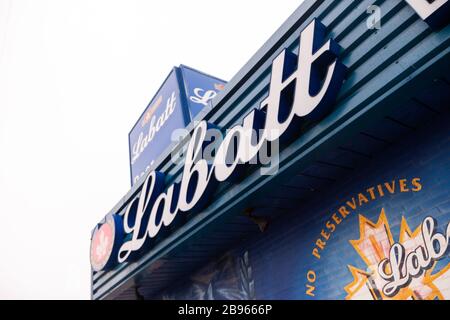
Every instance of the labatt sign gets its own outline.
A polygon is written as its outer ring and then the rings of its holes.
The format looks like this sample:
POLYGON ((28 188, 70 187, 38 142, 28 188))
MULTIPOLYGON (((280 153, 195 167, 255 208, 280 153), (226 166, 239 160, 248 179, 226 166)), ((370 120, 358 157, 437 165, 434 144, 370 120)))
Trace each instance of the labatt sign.
POLYGON ((259 106, 244 117, 241 124, 231 128, 223 138, 212 162, 202 158, 202 150, 207 145, 206 136, 211 125, 205 121, 200 122, 193 132, 185 154, 184 168, 181 181, 166 188, 164 183, 165 177, 163 173, 155 171, 151 172, 143 183, 140 193, 128 204, 123 217, 115 214, 108 217, 106 221, 115 223, 115 235, 104 236, 105 232, 99 235, 100 226, 94 234, 91 245, 91 264, 95 271, 105 270, 138 256, 149 247, 150 240, 158 235, 161 230, 170 226, 179 214, 197 212, 206 206, 211 195, 218 183, 225 181, 239 172, 238 167, 251 162, 258 154, 263 145, 278 140, 289 129, 297 127, 299 119, 310 120, 318 120, 327 113, 334 102, 343 82, 346 68, 338 59, 340 47, 333 39, 326 41, 326 29, 318 20, 314 20, 301 32, 298 56, 287 50, 283 51, 273 60, 269 93, 259 106), (98 245, 108 250, 97 250, 98 245), (234 156, 230 162, 230 153, 234 156))

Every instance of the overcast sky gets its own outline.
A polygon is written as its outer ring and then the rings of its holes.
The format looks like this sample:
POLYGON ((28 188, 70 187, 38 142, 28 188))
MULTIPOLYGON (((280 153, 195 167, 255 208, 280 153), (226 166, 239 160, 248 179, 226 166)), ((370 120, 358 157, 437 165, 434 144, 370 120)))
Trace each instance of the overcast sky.
POLYGON ((91 230, 126 193, 130 187, 128 148, 128 133, 172 67, 182 63, 227 80, 231 79, 238 71, 300 4, 303 0, 229 0, 225 1, 207 0, 141 0, 0 0, 0 268, 0 299, 90 299, 89 247, 91 230))

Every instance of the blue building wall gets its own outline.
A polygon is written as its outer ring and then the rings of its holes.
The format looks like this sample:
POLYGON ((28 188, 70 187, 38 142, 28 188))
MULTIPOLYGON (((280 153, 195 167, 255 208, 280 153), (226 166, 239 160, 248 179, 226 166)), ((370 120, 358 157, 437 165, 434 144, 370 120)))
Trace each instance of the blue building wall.
MULTIPOLYGON (((190 290, 199 298, 223 297, 224 293, 243 298, 310 298, 305 292, 307 270, 316 271, 315 297, 345 297, 344 286, 351 282, 347 265, 364 268, 348 241, 359 238, 358 213, 376 221, 381 207, 385 208, 395 241, 399 232, 397 224, 401 215, 405 215, 412 229, 421 220, 405 209, 400 213, 393 212, 397 203, 433 197, 431 189, 434 175, 441 179, 443 175, 433 171, 443 167, 439 160, 446 155, 431 161, 434 169, 427 170, 429 164, 423 164, 419 172, 408 171, 412 164, 419 170, 419 163, 427 161, 424 154, 409 150, 402 165, 401 155, 386 155, 376 151, 389 143, 391 138, 406 132, 413 132, 424 114, 435 114, 439 106, 448 107, 449 103, 441 103, 438 91, 449 92, 450 26, 433 31, 404 0, 306 0, 242 68, 212 103, 211 111, 199 114, 198 120, 205 120, 225 129, 241 122, 243 117, 268 95, 272 61, 284 48, 297 54, 300 33, 315 18, 327 27, 327 36, 336 40, 342 47, 341 61, 348 67, 348 76, 331 113, 319 123, 301 129, 296 140, 280 151, 280 170, 277 176, 250 174, 240 183, 224 183, 218 188, 213 201, 202 213, 180 221, 180 225, 166 234, 137 262, 120 264, 112 270, 92 272, 92 299, 135 299, 137 286, 144 297, 156 297, 157 293, 171 286, 221 254, 243 234, 248 237, 259 230, 241 213, 250 206, 256 206, 261 214, 280 215, 277 221, 271 221, 268 231, 256 238, 247 239, 247 245, 238 248, 219 261, 214 261, 194 277, 195 287, 188 283, 165 292, 165 297, 172 298, 190 290), (326 222, 342 203, 373 185, 394 179, 411 178, 408 174, 413 174, 424 180, 422 192, 397 194, 372 201, 355 211, 341 224, 328 242, 320 260, 314 259, 311 252, 326 222), (366 10, 373 5, 379 6, 382 14, 382 29, 369 29, 366 22, 370 15, 366 10), (327 191, 310 176, 319 172, 327 185, 336 180, 335 189, 327 191), (341 174, 348 178, 348 168, 352 169, 362 159, 365 166, 344 181, 341 174), (343 280, 331 288, 328 273, 338 274, 343 280), (420 96, 423 89, 432 86, 433 92, 424 98, 420 96), (345 254, 352 255, 352 262, 344 259, 345 254), (357 151, 342 153, 342 147, 357 151), (369 161, 372 153, 380 160, 369 161), (287 182, 297 187, 283 188, 287 182), (330 267, 335 260, 339 266, 330 267), (294 207, 296 212, 285 212, 294 207)), ((181 180, 183 164, 171 161, 170 153, 186 147, 188 139, 167 149, 155 162, 155 168, 167 175, 167 185, 181 180)), ((123 215, 131 200, 141 192, 142 182, 136 184, 108 213, 123 215)), ((441 224, 448 222, 437 217, 441 224)))
MULTIPOLYGON (((271 221, 267 231, 247 241, 191 276, 190 280, 165 292, 162 298, 219 299, 235 298, 250 299, 332 299, 359 298, 350 287, 346 293, 345 287, 355 281, 349 266, 366 271, 368 266, 349 241, 360 239, 360 216, 364 217, 376 224, 384 210, 394 242, 399 241, 403 217, 413 232, 420 226, 425 217, 430 216, 438 221, 438 232, 444 233, 450 218, 450 140, 448 134, 449 112, 439 120, 434 120, 415 133, 402 139, 367 162, 353 173, 327 190, 318 193, 316 197, 305 203, 298 203, 298 209, 271 221), (327 221, 332 221, 333 214, 343 219, 332 234, 326 226, 327 221), (318 239, 326 242, 319 259, 312 254, 318 239), (395 190, 390 191, 383 185, 384 196, 380 195, 376 186, 395 181, 395 190), (354 211, 345 203, 353 198, 357 199, 357 207, 354 211), (348 209, 349 215, 344 219, 338 211, 344 206, 348 209), (322 230, 331 235, 327 241, 321 234, 322 230), (373 198, 366 189, 376 187, 373 198), (405 181, 408 190, 400 187, 401 181, 405 181)), ((436 299, 450 297, 450 253, 448 249, 442 259, 426 271, 425 276, 419 276, 392 298, 436 299), (443 274, 437 279, 432 278, 439 272, 443 274)), ((379 242, 381 252, 383 243, 379 242)))

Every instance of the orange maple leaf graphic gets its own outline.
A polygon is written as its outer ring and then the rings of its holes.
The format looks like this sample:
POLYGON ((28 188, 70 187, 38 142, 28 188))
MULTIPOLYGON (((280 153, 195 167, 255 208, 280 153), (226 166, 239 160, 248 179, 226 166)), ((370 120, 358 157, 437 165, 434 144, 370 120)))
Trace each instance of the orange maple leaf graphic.
MULTIPOLYGON (((438 273, 433 274, 437 262, 433 262, 429 268, 419 276, 413 278, 392 297, 386 295, 382 289, 388 282, 378 273, 378 267, 382 261, 389 258, 389 252, 394 243, 391 231, 384 209, 383 208, 376 224, 361 215, 359 216, 360 236, 359 240, 350 240, 350 243, 366 264, 368 270, 362 270, 350 265, 348 267, 352 275, 354 280, 344 288, 347 294, 346 299, 351 300, 368 300, 372 299, 377 300, 391 299, 395 300, 418 299, 422 300, 443 299, 450 299, 450 263, 438 273)), ((399 242, 405 249, 406 255, 420 247, 424 246, 420 224, 413 233, 407 223, 406 219, 403 217, 401 222, 399 242)), ((384 270, 385 273, 390 273, 392 270, 384 270)))

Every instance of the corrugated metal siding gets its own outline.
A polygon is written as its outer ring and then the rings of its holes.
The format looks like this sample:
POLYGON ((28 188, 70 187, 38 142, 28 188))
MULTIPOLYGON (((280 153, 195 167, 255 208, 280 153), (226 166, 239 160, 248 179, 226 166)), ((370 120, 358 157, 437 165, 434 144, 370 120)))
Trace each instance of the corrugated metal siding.
MULTIPOLYGON (((272 60, 286 47, 297 54, 299 34, 313 18, 317 18, 328 27, 329 33, 343 48, 342 60, 349 69, 348 77, 341 91, 334 111, 317 125, 299 135, 299 139, 281 152, 282 173, 276 178, 252 175, 238 185, 225 183, 218 192, 213 204, 165 239, 156 244, 154 249, 139 264, 151 265, 152 261, 176 248, 176 246, 220 214, 232 210, 239 201, 253 193, 267 183, 274 183, 286 178, 287 171, 312 151, 312 146, 323 143, 331 136, 362 114, 388 97, 396 87, 404 83, 430 61, 439 55, 448 54, 450 31, 448 27, 438 32, 433 32, 403 0, 356 1, 350 0, 331 0, 311 1, 307 0, 268 41, 230 82, 224 92, 214 101, 212 110, 200 117, 225 129, 239 122, 243 116, 258 105, 268 93, 272 60), (383 17, 381 30, 369 30, 366 25, 367 7, 374 4, 380 7, 383 17)), ((293 199, 304 197, 331 179, 337 179, 342 171, 354 169, 347 159, 339 165, 339 156, 344 153, 355 158, 368 157, 378 145, 380 149, 389 143, 376 133, 372 134, 366 132, 334 152, 333 162, 323 161, 315 166, 299 168, 302 173, 281 184, 286 188, 295 187, 297 191, 293 199), (325 169, 330 172, 321 177, 325 169), (363 147, 370 149, 364 153, 363 147), (304 189, 303 195, 298 191, 304 189)), ((93 275, 93 298, 104 298, 108 292, 139 271, 141 267, 134 263, 122 265, 108 273, 100 272, 93 275)), ((170 150, 159 158, 157 168, 168 175, 168 183, 181 178, 182 164, 176 166, 170 162, 170 150)), ((292 204, 283 205, 291 193, 279 188, 279 207, 273 201, 269 204, 278 210, 288 210, 292 204)), ((139 183, 113 208, 112 212, 121 212, 132 195, 139 192, 139 183)), ((236 224, 237 234, 243 235, 252 227, 247 220, 236 224)), ((388 119, 385 125, 401 131, 405 127, 394 121, 388 119)), ((157 283, 163 284, 170 279, 152 279, 157 283)), ((198 261, 204 259, 206 252, 203 248, 198 261)))

